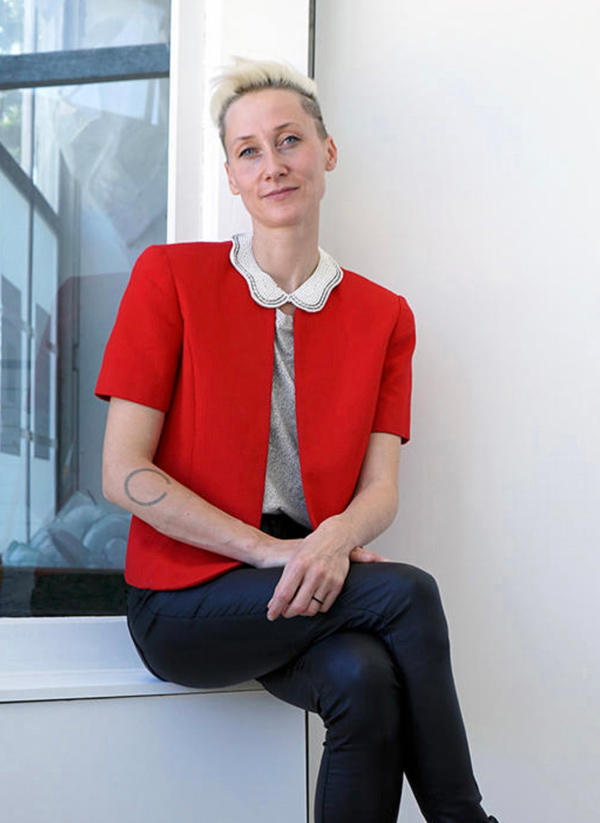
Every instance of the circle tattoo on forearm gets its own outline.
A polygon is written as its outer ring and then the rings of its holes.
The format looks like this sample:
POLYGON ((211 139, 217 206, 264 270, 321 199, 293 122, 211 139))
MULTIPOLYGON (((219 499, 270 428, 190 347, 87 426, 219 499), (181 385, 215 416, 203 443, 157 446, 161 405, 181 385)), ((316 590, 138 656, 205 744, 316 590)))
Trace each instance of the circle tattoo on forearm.
POLYGON ((124 486, 125 492, 128 498, 133 502, 141 506, 151 506, 156 504, 163 500, 167 495, 166 491, 161 494, 152 500, 146 501, 138 499, 132 492, 130 487, 132 479, 137 475, 144 472, 148 472, 158 475, 167 485, 171 485, 171 480, 164 474, 156 469, 148 468, 141 468, 133 471, 126 478, 124 486))

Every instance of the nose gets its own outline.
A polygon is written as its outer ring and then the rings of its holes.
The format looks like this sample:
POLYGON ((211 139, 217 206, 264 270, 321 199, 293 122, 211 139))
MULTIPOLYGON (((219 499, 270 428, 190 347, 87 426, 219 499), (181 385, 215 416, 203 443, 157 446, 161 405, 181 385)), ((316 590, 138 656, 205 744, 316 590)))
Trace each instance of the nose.
POLYGON ((276 147, 269 147, 264 153, 263 172, 266 179, 277 179, 287 174, 287 167, 280 153, 278 152, 276 147))

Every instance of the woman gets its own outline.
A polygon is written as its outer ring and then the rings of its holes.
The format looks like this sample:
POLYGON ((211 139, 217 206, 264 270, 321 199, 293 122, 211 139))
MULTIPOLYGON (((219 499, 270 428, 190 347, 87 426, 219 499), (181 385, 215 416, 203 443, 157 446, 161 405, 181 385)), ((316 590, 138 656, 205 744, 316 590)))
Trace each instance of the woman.
POLYGON ((130 630, 144 662, 158 677, 195 687, 220 686, 256 677, 276 697, 320 714, 328 729, 316 800, 316 823, 392 823, 397 817, 404 771, 429 823, 479 823, 490 820, 481 808, 451 673, 446 625, 435 581, 415 567, 390 562, 363 547, 388 527, 396 514, 399 447, 409 436, 410 362, 415 339, 411 312, 403 298, 339 266, 318 245, 319 211, 327 173, 336 166, 337 150, 323 123, 313 82, 280 64, 240 61, 220 78, 212 108, 221 133, 230 190, 241 197, 252 219, 252 236, 236 236, 233 243, 192 243, 150 248, 138 259, 105 354, 96 394, 110 400, 103 463, 104 494, 134 514, 127 558, 130 630))

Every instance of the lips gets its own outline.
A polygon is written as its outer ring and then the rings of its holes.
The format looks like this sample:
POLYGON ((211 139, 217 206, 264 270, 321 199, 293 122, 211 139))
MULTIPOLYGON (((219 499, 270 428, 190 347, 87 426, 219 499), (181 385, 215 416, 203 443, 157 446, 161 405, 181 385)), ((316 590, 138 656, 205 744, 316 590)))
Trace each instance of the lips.
POLYGON ((266 193, 268 194, 263 195, 263 199, 278 199, 284 197, 288 194, 297 190, 297 187, 285 187, 266 193))

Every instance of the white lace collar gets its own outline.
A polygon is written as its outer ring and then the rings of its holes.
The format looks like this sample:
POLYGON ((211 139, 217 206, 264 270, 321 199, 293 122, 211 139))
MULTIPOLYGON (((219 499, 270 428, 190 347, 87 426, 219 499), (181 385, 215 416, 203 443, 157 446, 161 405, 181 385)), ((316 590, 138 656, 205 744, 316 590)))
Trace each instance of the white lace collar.
POLYGON ((236 234, 233 238, 233 243, 230 254, 231 263, 244 278, 248 284, 252 298, 261 305, 268 308, 276 308, 288 302, 307 312, 317 312, 323 308, 333 288, 341 282, 344 273, 336 262, 325 250, 319 249, 320 259, 316 270, 299 288, 289 294, 279 287, 272 277, 261 269, 255 259, 252 249, 252 234, 236 234))

